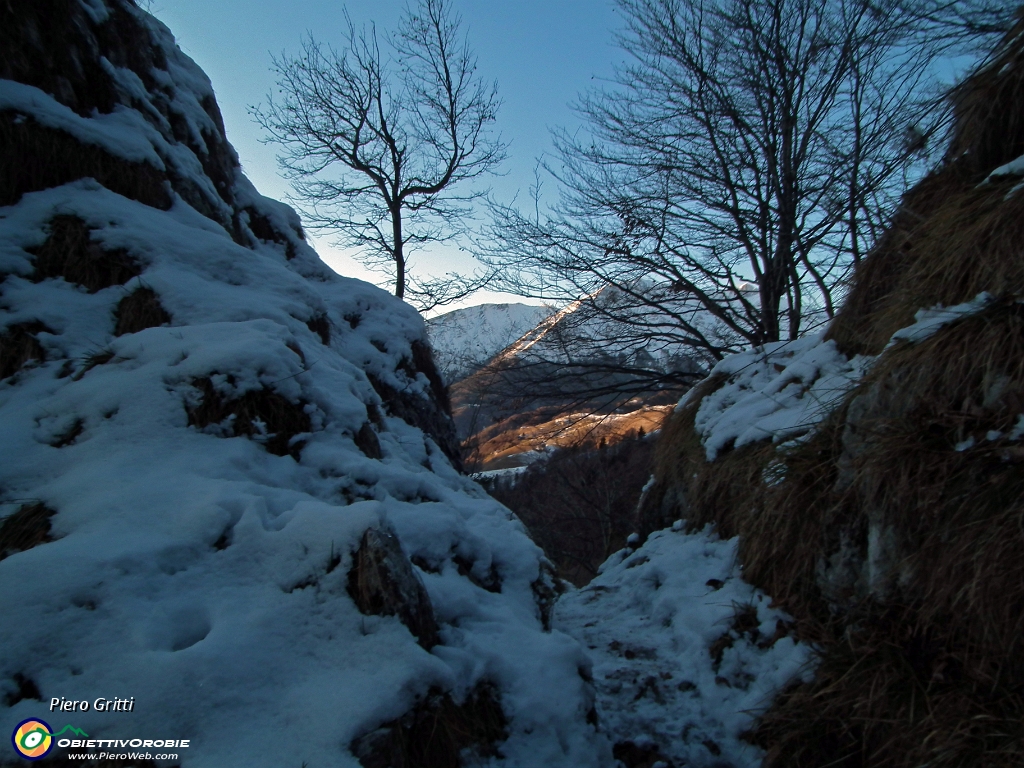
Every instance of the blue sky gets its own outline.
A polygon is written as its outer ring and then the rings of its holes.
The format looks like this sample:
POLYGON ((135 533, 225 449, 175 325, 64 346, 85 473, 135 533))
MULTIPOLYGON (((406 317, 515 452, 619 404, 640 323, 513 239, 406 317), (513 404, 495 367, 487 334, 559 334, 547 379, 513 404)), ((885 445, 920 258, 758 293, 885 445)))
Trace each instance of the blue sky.
MULTIPOLYGON (((503 103, 497 127, 510 146, 505 176, 489 181, 497 195, 509 200, 520 188, 524 196, 532 180, 536 159, 551 148, 549 128, 572 127, 580 123, 568 106, 578 93, 612 75, 613 63, 623 58, 612 42, 619 20, 612 0, 453 0, 478 57, 479 73, 497 81, 503 103)), ((274 147, 260 144, 261 131, 248 114, 247 107, 262 101, 275 82, 270 70, 271 54, 298 52, 303 35, 310 31, 316 39, 341 46, 344 27, 343 10, 346 6, 355 24, 374 21, 380 29, 393 28, 405 5, 405 0, 262 0, 153 0, 150 10, 170 27, 182 49, 206 71, 213 83, 225 121, 228 137, 238 151, 247 174, 263 194, 284 200, 289 185, 278 175, 274 147)), ((439 273, 473 265, 466 256, 444 247, 419 256, 419 266, 429 272, 439 273)), ((381 280, 365 271, 350 256, 321 239, 314 242, 319 252, 336 270, 344 274, 381 280)), ((482 293, 466 303, 510 299, 482 293)))

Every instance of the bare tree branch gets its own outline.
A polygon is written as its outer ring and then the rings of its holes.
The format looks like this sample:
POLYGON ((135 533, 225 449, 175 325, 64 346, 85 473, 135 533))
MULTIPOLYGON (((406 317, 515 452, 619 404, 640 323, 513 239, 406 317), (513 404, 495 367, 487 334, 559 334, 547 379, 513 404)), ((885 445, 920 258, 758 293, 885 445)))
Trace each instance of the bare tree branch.
MULTIPOLYGON (((638 360, 641 349, 663 359, 670 351, 706 365, 743 346, 790 339, 829 322, 852 269, 871 248, 907 185, 939 156, 949 120, 948 104, 937 85, 936 67, 943 58, 976 54, 1011 22, 1013 9, 989 0, 617 0, 626 24, 618 42, 630 58, 609 86, 582 95, 576 108, 587 124, 582 132, 556 132, 557 161, 544 167, 561 185, 560 201, 545 212, 537 203, 527 212, 491 201, 492 224, 483 260, 501 270, 497 287, 564 305, 583 300, 590 314, 603 317, 607 331, 575 340, 581 366, 587 349, 613 350, 620 360, 638 360)), ((561 346, 537 344, 530 350, 535 371, 566 358, 561 346)), ((635 364, 637 381, 653 381, 656 366, 635 364)), ((663 380, 678 379, 678 372, 662 365, 663 380)))
POLYGON ((274 57, 273 69, 278 78, 278 91, 268 95, 266 105, 251 110, 270 140, 283 147, 279 160, 312 226, 337 234, 342 245, 357 249, 370 268, 387 268, 393 276, 395 296, 410 298, 426 309, 456 301, 490 282, 493 269, 469 278, 453 276, 409 282, 407 274, 411 253, 427 243, 450 242, 465 233, 472 202, 487 192, 465 184, 495 169, 505 158, 505 144, 490 132, 500 103, 495 86, 476 75, 476 60, 460 31, 461 19, 452 13, 448 0, 421 0, 415 9, 409 7, 396 32, 381 41, 374 27, 357 30, 347 15, 348 42, 341 52, 307 37, 298 57, 274 57))

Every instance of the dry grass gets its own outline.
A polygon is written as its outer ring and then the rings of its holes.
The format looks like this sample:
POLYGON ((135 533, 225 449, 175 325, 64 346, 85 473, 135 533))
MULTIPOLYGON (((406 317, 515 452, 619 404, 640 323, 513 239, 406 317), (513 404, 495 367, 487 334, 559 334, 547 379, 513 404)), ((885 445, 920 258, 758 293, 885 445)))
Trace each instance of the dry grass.
POLYGON ((859 626, 830 642, 813 684, 797 686, 784 693, 763 719, 753 739, 768 750, 765 766, 838 766, 844 768, 872 768, 876 766, 927 766, 938 768, 973 766, 1009 767, 1024 765, 1024 701, 1012 685, 995 686, 964 671, 960 656, 944 642, 941 626, 924 627, 908 622, 908 612, 897 607, 886 613, 878 611, 859 626))
POLYGON ((955 117, 954 137, 941 167, 907 193, 892 225, 874 250, 856 271, 850 293, 828 334, 848 353, 879 353, 893 331, 910 323, 917 308, 963 303, 984 290, 999 296, 1024 292, 1024 262, 1020 245, 1024 240, 1024 194, 1010 191, 1020 182, 1020 177, 1007 175, 982 184, 992 170, 1024 154, 1024 45, 1024 16, 987 66, 963 83, 953 94, 955 117))
POLYGON ((56 512, 39 502, 23 505, 15 512, 4 519, 0 525, 0 560, 19 552, 27 550, 52 540, 50 536, 51 524, 50 519, 56 512))
POLYGON ((449 694, 434 688, 404 716, 354 740, 349 747, 364 768, 460 768, 466 764, 476 765, 483 759, 498 755, 497 745, 507 738, 507 721, 502 710, 496 689, 490 684, 483 682, 473 688, 460 704, 449 694))
POLYGON ((62 185, 83 178, 91 177, 111 191, 150 206, 164 210, 171 206, 171 197, 166 187, 164 174, 149 164, 131 162, 110 154, 96 146, 82 143, 69 134, 40 125, 32 119, 10 112, 0 112, 0 206, 16 204, 24 194, 62 185))
MULTIPOLYGON (((746 578, 761 587, 796 617, 827 621, 828 611, 815 586, 816 565, 829 522, 834 525, 835 508, 824 516, 818 506, 830 507, 831 499, 822 504, 835 480, 834 461, 840 449, 835 428, 826 427, 799 447, 782 453, 769 442, 753 443, 720 455, 714 463, 708 463, 693 421, 702 398, 722 384, 721 378, 711 378, 702 383, 687 407, 673 414, 666 422, 655 452, 655 477, 660 480, 639 508, 639 531, 645 535, 682 517, 692 531, 712 523, 722 537, 741 536, 741 558, 746 578)), ((810 622, 805 628, 804 637, 816 639, 824 631, 810 622)))
POLYGON ((1015 667, 1012 676, 1024 684, 1024 546, 1024 449, 1004 437, 1024 410, 1024 306, 1013 301, 1000 304, 918 345, 907 347, 882 357, 860 399, 851 403, 843 473, 849 480, 843 495, 877 525, 890 526, 905 557, 898 565, 902 593, 914 606, 919 619, 926 627, 941 622, 945 633, 961 644, 964 652, 998 668, 992 673, 994 681, 1006 673, 1006 664, 1015 667))
POLYGON ((62 214, 54 217, 49 223, 49 234, 45 242, 35 252, 35 271, 32 278, 37 281, 60 277, 67 281, 81 285, 92 293, 113 285, 121 285, 140 274, 139 267, 127 252, 121 249, 105 249, 90 240, 90 231, 85 222, 76 216, 62 214))
POLYGON ((1024 11, 1018 10, 1019 21, 997 48, 988 65, 968 79, 952 93, 955 115, 955 134, 947 153, 947 159, 953 159, 978 175, 985 175, 991 170, 1024 154, 1024 110, 1020 109, 1024 101, 1024 78, 1019 71, 1024 63, 1024 11))
POLYGON ((692 423, 700 398, 722 384, 712 380, 666 426, 657 461, 659 483, 642 510, 650 528, 677 514, 696 526, 712 521, 724 535, 740 534, 745 577, 768 592, 798 619, 798 632, 823 650, 814 682, 789 689, 766 714, 753 738, 768 750, 767 766, 895 768, 1023 765, 1024 754, 1024 444, 1007 436, 1024 410, 1024 224, 1024 193, 1011 191, 1022 179, 1009 176, 982 183, 992 170, 1024 153, 1024 18, 991 63, 956 92, 956 134, 943 166, 907 194, 890 230, 860 268, 829 335, 848 353, 881 353, 894 331, 911 323, 918 308, 962 303, 985 291, 997 297, 988 307, 918 343, 886 349, 863 381, 808 442, 785 452, 764 444, 726 453, 708 465, 692 423))
POLYGON ((274 242, 284 246, 286 259, 291 260, 296 256, 296 249, 294 243, 284 234, 275 229, 269 218, 259 212, 255 207, 247 206, 242 210, 248 215, 248 227, 256 238, 265 242, 274 242))
POLYGON ((159 297, 153 290, 147 287, 140 287, 124 298, 118 304, 115 311, 115 335, 119 336, 138 332, 145 329, 171 323, 172 319, 160 302, 159 297))
POLYGON ((1024 305, 1008 298, 922 342, 889 349, 859 386, 808 442, 784 451, 764 442, 730 451, 708 464, 692 423, 701 398, 722 384, 711 379, 666 425, 656 458, 658 488, 644 503, 649 528, 680 515, 694 528, 713 522, 724 536, 740 535, 745 578, 762 588, 797 619, 797 633, 825 649, 815 681, 788 692, 765 717, 754 738, 768 749, 770 766, 1012 766, 1024 761, 1023 688, 1024 680, 1024 447, 1006 436, 1024 410, 1024 305), (871 531, 889 536, 889 552, 869 569, 871 531))
POLYGON ((294 436, 311 431, 311 422, 301 403, 293 403, 281 395, 267 388, 248 392, 235 399, 227 399, 218 392, 209 378, 202 378, 192 382, 194 386, 202 392, 202 400, 198 406, 187 408, 188 424, 202 428, 212 425, 227 424, 230 417, 230 430, 234 436, 245 435, 257 439, 269 452, 279 456, 290 455, 297 459, 302 447, 302 443, 291 441, 294 436))
POLYGON ((893 332, 912 323, 916 310, 936 305, 949 306, 968 301, 984 291, 997 295, 1013 295, 1024 290, 1024 263, 1020 245, 1024 240, 1024 193, 1007 195, 1020 178, 1012 177, 978 187, 976 178, 964 177, 956 166, 933 175, 908 194, 892 228, 858 270, 849 296, 828 333, 846 353, 880 353, 893 332))
POLYGON ((330 322, 326 315, 316 315, 306 322, 307 327, 314 333, 318 335, 322 343, 326 346, 330 346, 331 331, 330 322))
POLYGON ((45 351, 35 336, 40 332, 53 332, 43 324, 38 322, 10 325, 4 333, 0 335, 0 380, 13 376, 31 361, 42 362, 46 360, 45 351))
POLYGON ((785 451, 764 443, 730 451, 708 464, 692 422, 701 397, 722 384, 712 380, 665 427, 656 462, 659 487, 646 501, 646 517, 653 526, 669 516, 686 517, 693 528, 712 522, 724 536, 741 535, 740 555, 746 578, 766 591, 797 619, 797 632, 825 651, 815 681, 788 692, 765 717, 754 738, 768 749, 770 766, 1012 766, 1024 761, 1024 703, 1024 446, 1006 436, 1024 410, 1024 305, 1007 298, 921 342, 888 349, 865 379, 808 442, 785 451), (871 561, 871 536, 880 534, 889 543, 880 560, 871 561))

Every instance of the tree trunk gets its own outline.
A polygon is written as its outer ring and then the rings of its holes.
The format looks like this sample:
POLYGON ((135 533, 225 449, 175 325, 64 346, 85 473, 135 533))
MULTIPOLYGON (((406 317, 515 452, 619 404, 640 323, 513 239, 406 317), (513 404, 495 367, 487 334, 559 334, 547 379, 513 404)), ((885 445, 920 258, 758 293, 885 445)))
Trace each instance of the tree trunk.
POLYGON ((404 248, 402 228, 402 215, 401 206, 391 208, 393 236, 393 246, 392 255, 394 260, 396 273, 395 290, 395 296, 400 299, 404 299, 405 285, 405 267, 404 248))

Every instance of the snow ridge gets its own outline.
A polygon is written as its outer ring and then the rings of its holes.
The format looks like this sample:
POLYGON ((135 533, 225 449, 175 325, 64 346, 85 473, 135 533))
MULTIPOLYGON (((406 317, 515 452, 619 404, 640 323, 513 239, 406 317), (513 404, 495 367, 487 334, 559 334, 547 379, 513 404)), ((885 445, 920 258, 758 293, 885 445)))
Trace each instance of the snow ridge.
POLYGON ((552 307, 520 304, 484 304, 452 311, 427 320, 428 332, 437 365, 449 383, 454 382, 466 377, 546 319, 553 311, 552 307))

